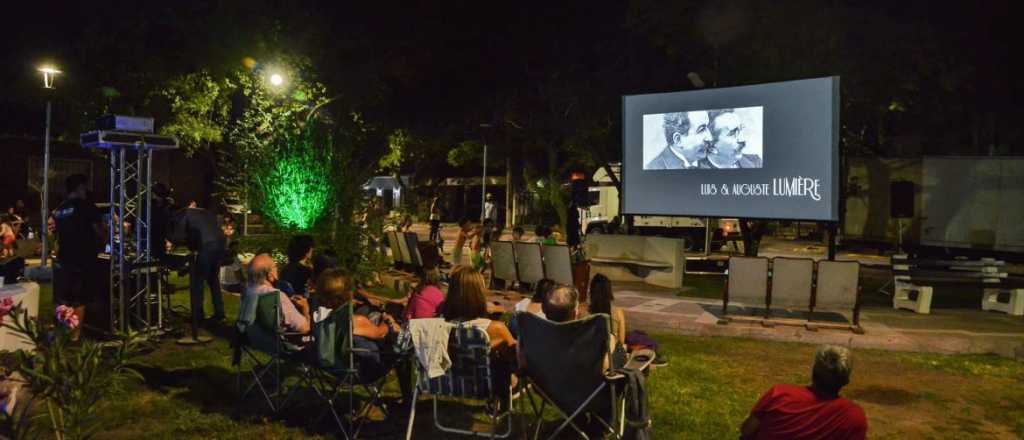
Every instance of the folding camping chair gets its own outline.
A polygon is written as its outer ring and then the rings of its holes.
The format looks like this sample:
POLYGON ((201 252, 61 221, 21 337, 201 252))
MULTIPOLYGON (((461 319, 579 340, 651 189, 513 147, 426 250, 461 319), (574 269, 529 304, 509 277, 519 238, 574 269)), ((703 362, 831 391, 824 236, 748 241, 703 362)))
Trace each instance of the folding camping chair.
POLYGON ((571 257, 569 247, 565 245, 544 245, 542 248, 544 272, 547 278, 551 279, 557 283, 570 286, 574 285, 571 257))
POLYGON ((353 307, 351 301, 334 310, 327 318, 315 324, 312 332, 313 338, 313 354, 311 362, 303 365, 303 381, 314 391, 319 401, 326 406, 313 423, 319 423, 329 412, 346 439, 355 439, 365 423, 370 410, 375 406, 381 408, 386 412, 386 407, 381 404, 381 392, 390 369, 377 372, 379 377, 366 377, 361 373, 356 357, 361 353, 368 353, 369 350, 354 347, 353 336, 353 307), (339 401, 347 401, 349 424, 345 423, 336 406, 339 401), (355 396, 357 388, 362 388, 367 395, 367 399, 357 406, 355 396))
MULTIPOLYGON (((604 362, 610 355, 609 333, 610 319, 607 314, 596 314, 580 320, 563 323, 555 323, 529 313, 519 312, 517 316, 520 325, 519 350, 525 364, 526 380, 530 385, 528 393, 535 391, 543 398, 540 408, 536 407, 532 398, 528 398, 536 416, 534 439, 540 438, 544 408, 550 403, 563 421, 547 439, 555 439, 566 427, 571 427, 585 439, 589 438, 577 422, 584 413, 596 417, 608 434, 621 440, 625 427, 624 400, 617 389, 627 377, 604 368, 604 362)), ((634 353, 623 369, 643 372, 648 368, 654 357, 653 350, 641 350, 634 353)))
MULTIPOLYGON (((511 404, 518 396, 513 394, 511 389, 497 389, 492 375, 489 337, 484 329, 466 324, 456 324, 449 335, 448 354, 452 364, 442 376, 430 378, 425 366, 416 361, 417 378, 412 401, 414 404, 420 394, 429 394, 433 401, 434 424, 439 430, 448 433, 494 438, 506 438, 511 434, 512 426, 511 404), (502 412, 493 411, 488 413, 492 429, 488 432, 467 430, 441 424, 438 407, 438 397, 448 397, 466 400, 486 401, 491 405, 498 405, 498 399, 508 397, 508 408, 502 412), (506 421, 505 431, 498 433, 499 425, 502 420, 506 421)), ((406 440, 411 440, 416 411, 415 404, 411 406, 406 436, 406 440)))
POLYGON ((863 329, 859 323, 859 318, 861 302, 861 288, 859 284, 859 263, 854 261, 830 261, 822 260, 817 263, 817 281, 809 315, 808 328, 825 327, 847 329, 859 334, 863 333, 863 329), (818 320, 815 312, 822 311, 852 312, 851 323, 838 323, 818 320))
POLYGON ((287 402, 287 397, 275 404, 275 399, 282 397, 283 385, 282 368, 300 351, 299 347, 290 343, 285 338, 291 334, 285 332, 281 325, 282 315, 279 293, 274 292, 259 295, 243 294, 240 316, 236 323, 235 338, 233 345, 233 364, 236 368, 236 387, 241 390, 242 362, 247 358, 253 365, 251 369, 252 382, 240 395, 240 400, 244 400, 253 389, 258 389, 265 399, 272 412, 277 412, 287 402), (269 390, 264 381, 270 373, 273 380, 273 389, 269 390), (262 361, 258 353, 269 356, 268 361, 262 361))
POLYGON ((493 289, 495 280, 503 280, 503 287, 507 289, 511 285, 518 279, 516 267, 516 262, 513 243, 509 241, 495 241, 491 243, 492 263, 492 276, 491 280, 493 289))
POLYGON ((723 294, 722 319, 718 320, 721 325, 733 320, 743 320, 760 322, 764 323, 764 319, 768 312, 768 259, 761 257, 740 257, 734 256, 729 258, 727 280, 723 294), (764 309, 764 316, 760 317, 752 316, 735 316, 729 315, 728 306, 731 301, 740 302, 751 307, 764 309))
POLYGON ((545 278, 542 252, 540 243, 515 242, 514 247, 518 277, 520 283, 532 285, 545 278))

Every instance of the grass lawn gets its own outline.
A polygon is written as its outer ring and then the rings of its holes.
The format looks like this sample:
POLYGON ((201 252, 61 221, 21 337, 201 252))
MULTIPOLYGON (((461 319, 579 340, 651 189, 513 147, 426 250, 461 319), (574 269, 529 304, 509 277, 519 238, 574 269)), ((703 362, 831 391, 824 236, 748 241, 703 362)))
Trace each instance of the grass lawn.
MULTIPOLYGON (((893 439, 922 438, 1024 438, 1024 363, 992 356, 953 356, 860 350, 854 353, 855 368, 852 383, 843 393, 863 406, 869 418, 870 438, 893 439)), ((184 347, 164 340, 134 362, 146 381, 130 383, 105 402, 99 413, 103 439, 194 439, 331 437, 327 424, 313 430, 306 429, 319 410, 308 406, 271 417, 253 395, 245 404, 238 403, 227 338, 228 325, 214 330, 215 342, 199 347, 184 347)), ((655 439, 719 439, 739 437, 737 428, 761 393, 774 383, 807 383, 814 346, 734 338, 688 337, 657 334, 656 338, 672 364, 651 374, 648 384, 655 439)), ((406 414, 393 414, 391 420, 371 426, 366 432, 376 438, 403 438, 406 414)), ((415 439, 452 438, 433 430, 429 403, 419 404, 415 439)), ((41 316, 50 316, 50 286, 42 286, 41 316)), ((228 316, 237 312, 238 297, 227 296, 228 316)), ((445 405, 443 414, 458 414, 462 406, 445 405)), ((181 291, 174 300, 182 304, 187 303, 187 293, 181 291)), ((393 382, 386 391, 390 397, 398 395, 393 382)))

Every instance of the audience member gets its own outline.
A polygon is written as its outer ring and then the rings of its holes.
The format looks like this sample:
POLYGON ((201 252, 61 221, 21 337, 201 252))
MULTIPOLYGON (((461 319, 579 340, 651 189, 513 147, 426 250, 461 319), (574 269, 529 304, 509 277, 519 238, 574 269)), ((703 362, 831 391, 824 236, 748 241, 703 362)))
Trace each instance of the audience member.
POLYGON ((405 320, 425 318, 433 318, 438 316, 440 306, 445 300, 445 296, 441 289, 441 276, 439 271, 435 268, 419 268, 417 274, 419 277, 419 284, 409 298, 405 308, 403 316, 405 320))
MULTIPOLYGON (((579 299, 579 295, 575 287, 563 285, 556 285, 546 296, 542 305, 543 312, 547 319, 554 322, 561 323, 572 321, 578 319, 580 314, 579 299)), ((618 367, 625 364, 625 358, 616 356, 616 348, 618 344, 614 336, 609 332, 608 344, 609 350, 609 356, 605 359, 604 366, 606 370, 609 366, 618 367)))
POLYGON ((516 242, 517 241, 522 241, 525 232, 523 228, 520 226, 515 226, 512 230, 512 241, 516 242))
POLYGON ((176 213, 172 222, 171 241, 175 243, 185 243, 195 256, 190 267, 190 302, 192 310, 192 330, 194 338, 198 337, 198 329, 204 317, 204 283, 209 287, 214 308, 214 314, 211 319, 216 322, 225 319, 225 312, 219 277, 219 268, 224 257, 226 241, 215 213, 195 206, 193 201, 188 207, 176 213))
POLYGON ((300 295, 308 297, 307 290, 308 284, 313 275, 313 267, 312 256, 314 248, 314 239, 308 235, 296 235, 291 238, 287 248, 287 253, 288 263, 281 271, 281 280, 287 282, 293 290, 293 294, 300 295))
POLYGON ((489 319, 484 278, 478 271, 466 266, 454 267, 450 275, 449 291, 444 306, 443 317, 450 322, 461 323, 473 326, 485 331, 489 337, 493 359, 491 365, 492 373, 496 389, 501 390, 514 385, 512 374, 514 370, 516 341, 505 324, 500 321, 489 319))
MULTIPOLYGON (((259 295, 276 294, 280 297, 282 325, 286 331, 301 334, 308 334, 310 330, 311 315, 309 305, 305 298, 296 294, 290 297, 273 286, 278 279, 277 265, 268 253, 255 256, 249 264, 247 273, 249 282, 248 286, 243 296, 243 301, 255 301, 259 295)), ((244 306, 239 310, 245 310, 244 306)))
POLYGON ((221 285, 221 289, 228 292, 241 294, 244 290, 244 269, 239 257, 239 242, 231 242, 228 247, 225 259, 227 263, 220 268, 219 279, 221 285))
MULTIPOLYGON (((396 338, 401 329, 397 322, 389 315, 385 313, 379 323, 375 323, 365 316, 355 313, 352 317, 353 337, 357 367, 361 379, 365 381, 375 381, 394 368, 398 377, 403 399, 408 403, 412 393, 411 368, 407 354, 398 352, 395 348, 396 338)), ((326 309, 335 310, 353 300, 354 281, 341 270, 335 268, 324 271, 317 280, 317 294, 322 306, 318 311, 318 315, 324 314, 326 309)), ((317 317, 316 321, 324 319, 325 315, 317 317)))
POLYGON ((532 297, 526 298, 515 304, 514 311, 528 312, 546 319, 542 306, 548 293, 556 286, 555 282, 546 278, 537 282, 532 297))
POLYGON ((865 438, 868 427, 864 411, 855 403, 838 395, 840 391, 849 381, 853 366, 849 349, 837 346, 823 346, 817 350, 812 369, 812 382, 810 386, 801 386, 778 384, 770 388, 755 405, 741 427, 741 439, 790 439, 795 440, 816 439, 860 440, 865 438))
POLYGON ((471 248, 473 248, 473 242, 476 242, 479 235, 479 226, 470 219, 468 218, 464 218, 458 222, 459 228, 459 232, 453 250, 453 264, 458 265, 464 264, 462 261, 462 257, 467 241, 470 241, 471 248))
POLYGON ((441 204, 439 196, 435 195, 431 200, 429 211, 429 221, 430 227, 429 238, 428 238, 431 243, 437 243, 440 238, 439 231, 440 233, 441 211, 441 204))
POLYGON ((619 344, 624 344, 626 331, 625 318, 623 310, 613 304, 614 298, 611 282, 605 275, 597 274, 592 278, 589 290, 589 305, 588 312, 592 314, 601 313, 607 314, 611 319, 611 332, 619 344))
POLYGON ((15 253, 14 250, 14 246, 16 242, 16 236, 14 229, 6 219, 0 222, 0 241, 2 241, 2 249, 0 249, 0 258, 13 257, 15 253))
MULTIPOLYGON (((54 298, 57 304, 73 307, 80 321, 85 322, 86 303, 95 302, 98 289, 96 289, 95 276, 99 269, 97 257, 102 248, 101 214, 93 202, 88 199, 88 177, 81 174, 73 174, 65 180, 67 198, 54 212, 55 231, 59 245, 54 263, 54 278, 53 282, 54 298)), ((72 340, 78 340, 80 327, 72 331, 72 340)))

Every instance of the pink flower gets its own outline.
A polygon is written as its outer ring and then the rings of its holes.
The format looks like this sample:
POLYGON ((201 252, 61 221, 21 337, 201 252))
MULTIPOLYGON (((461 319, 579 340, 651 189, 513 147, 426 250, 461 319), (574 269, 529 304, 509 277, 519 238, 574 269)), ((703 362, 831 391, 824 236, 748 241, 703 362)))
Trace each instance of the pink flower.
POLYGON ((78 327, 79 323, 79 319, 73 308, 65 305, 59 305, 56 310, 56 320, 69 329, 74 329, 78 327))
POLYGON ((15 306, 13 300, 9 297, 5 297, 0 303, 0 322, 2 322, 4 318, 11 313, 15 306))

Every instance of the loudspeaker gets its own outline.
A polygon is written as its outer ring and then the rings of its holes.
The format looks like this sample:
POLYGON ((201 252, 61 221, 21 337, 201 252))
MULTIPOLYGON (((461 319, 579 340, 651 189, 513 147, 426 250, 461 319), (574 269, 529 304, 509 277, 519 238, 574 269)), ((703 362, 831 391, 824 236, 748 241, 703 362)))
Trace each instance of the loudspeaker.
POLYGON ((910 218, 914 216, 914 197, 915 187, 913 182, 907 181, 893 181, 891 184, 890 201, 890 214, 892 218, 910 218))
POLYGON ((576 180, 571 183, 572 193, 572 199, 574 204, 578 207, 587 207, 591 206, 589 195, 589 190, 585 180, 576 180))

